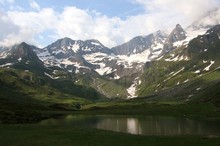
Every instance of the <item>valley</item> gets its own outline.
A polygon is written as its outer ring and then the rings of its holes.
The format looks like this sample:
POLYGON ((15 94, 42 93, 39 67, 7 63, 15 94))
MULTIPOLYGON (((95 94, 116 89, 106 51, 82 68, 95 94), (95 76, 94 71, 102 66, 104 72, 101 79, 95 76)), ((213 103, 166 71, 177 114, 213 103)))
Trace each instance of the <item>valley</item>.
MULTIPOLYGON (((219 143, 219 135, 210 134, 204 133, 195 135, 191 132, 178 135, 166 135, 148 136, 144 135, 140 136, 97 129, 75 125, 71 126, 59 125, 53 125, 57 120, 64 119, 70 115, 82 117, 80 120, 87 116, 131 116, 130 121, 137 121, 136 116, 140 116, 137 120, 147 117, 146 119, 150 119, 156 117, 167 117, 178 121, 182 118, 189 123, 194 123, 189 118, 201 118, 201 121, 212 121, 209 119, 215 119, 212 123, 217 123, 220 116, 220 27, 219 22, 211 25, 202 25, 202 20, 199 20, 184 29, 179 23, 169 33, 160 30, 144 36, 137 36, 125 43, 111 48, 106 47, 102 43, 95 39, 85 40, 74 40, 67 37, 59 39, 45 47, 38 47, 24 42, 10 46, 0 46, 0 141, 7 145, 60 145, 62 142, 70 146, 73 142, 78 145, 88 145, 88 141, 83 140, 89 138, 93 145, 114 144, 126 143, 132 145, 144 145, 148 144, 155 145, 185 145, 189 144, 200 145, 215 145, 219 143), (43 120, 51 120, 48 125, 39 125, 43 120), (8 135, 13 140, 9 141, 8 135), (101 135, 105 138, 100 140, 101 135), (26 135, 28 140, 25 142, 26 135), (159 137, 160 141, 155 140, 159 137)), ((216 10, 203 17, 208 20, 217 10, 216 10)), ((122 119, 122 123, 128 123, 129 117, 126 119, 122 119)), ((181 122, 177 122, 178 128, 182 127, 181 122)), ((165 124, 170 125, 173 121, 171 120, 165 124)), ((97 121, 97 118, 91 120, 97 121)))

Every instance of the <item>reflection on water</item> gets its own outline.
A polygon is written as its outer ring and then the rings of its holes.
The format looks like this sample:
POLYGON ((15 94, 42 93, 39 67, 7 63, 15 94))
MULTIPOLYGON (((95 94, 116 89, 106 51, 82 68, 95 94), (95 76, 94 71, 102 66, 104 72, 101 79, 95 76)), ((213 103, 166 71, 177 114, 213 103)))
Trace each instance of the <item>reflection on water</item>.
POLYGON ((211 118, 207 119, 203 118, 185 118, 175 117, 153 116, 116 116, 118 115, 110 116, 108 115, 104 116, 100 116, 94 115, 90 116, 86 115, 78 115, 76 116, 70 115, 62 119, 52 119, 43 121, 39 124, 48 125, 61 125, 80 126, 91 127, 99 129, 111 130, 112 131, 123 132, 132 134, 149 135, 184 135, 188 134, 193 135, 220 135, 220 119, 216 118, 211 118))

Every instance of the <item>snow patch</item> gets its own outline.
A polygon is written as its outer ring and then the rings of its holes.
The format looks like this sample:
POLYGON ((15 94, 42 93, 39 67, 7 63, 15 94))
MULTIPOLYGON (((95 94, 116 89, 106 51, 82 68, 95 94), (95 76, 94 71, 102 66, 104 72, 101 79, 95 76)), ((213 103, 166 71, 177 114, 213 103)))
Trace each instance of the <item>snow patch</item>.
POLYGON ((79 69, 77 67, 75 71, 76 74, 80 73, 79 69))
POLYGON ((137 78, 139 77, 135 78, 135 80, 134 80, 132 85, 127 89, 127 93, 130 94, 126 97, 129 98, 133 98, 138 97, 134 94, 136 94, 136 88, 139 82, 139 78, 137 78))
POLYGON ((171 75, 175 73, 176 72, 172 72, 168 75, 171 75))
POLYGON ((205 71, 209 71, 211 66, 215 63, 215 61, 211 61, 210 63, 211 64, 207 66, 204 70, 205 71))
POLYGON ((188 61, 189 59, 186 55, 185 57, 183 56, 176 56, 175 58, 171 57, 172 58, 165 59, 165 61, 170 62, 182 61, 183 60, 188 61))
POLYGON ((164 56, 160 56, 160 57, 156 59, 157 61, 162 59, 164 56))
POLYGON ((208 61, 203 60, 203 62, 204 64, 208 62, 208 61))
POLYGON ((19 58, 18 61, 20 62, 22 59, 23 58, 19 58))
POLYGON ((8 58, 6 57, 10 54, 8 53, 3 52, 1 53, 0 51, 0 58, 5 59, 3 58, 8 58))
POLYGON ((173 42, 173 46, 178 47, 183 45, 187 45, 189 42, 190 41, 189 38, 187 38, 184 40, 175 42, 174 44, 173 42))
POLYGON ((92 45, 100 46, 100 44, 95 42, 91 42, 92 45))
POLYGON ((135 83, 131 85, 127 90, 128 94, 129 94, 128 98, 134 98, 138 96, 135 96, 136 88, 136 84, 135 83))
POLYGON ((120 76, 116 74, 115 73, 114 79, 120 79, 120 76))
POLYGON ((133 53, 136 53, 138 51, 135 49, 134 48, 133 53))
POLYGON ((77 68, 82 68, 91 69, 85 66, 79 65, 81 64, 77 62, 73 62, 68 59, 64 59, 59 61, 61 63, 59 64, 64 64, 65 66, 72 65, 76 67, 77 68))
POLYGON ((108 74, 112 72, 112 68, 108 67, 106 67, 104 63, 100 63, 99 66, 100 64, 100 68, 95 70, 97 72, 101 75, 103 75, 108 74))
POLYGON ((140 79, 138 82, 138 84, 139 86, 142 82, 140 79))
POLYGON ((63 59, 60 63, 67 65, 70 65, 77 64, 75 61, 75 63, 67 59, 63 59))
POLYGON ((103 53, 97 52, 99 53, 94 53, 85 55, 83 56, 86 61, 90 63, 94 63, 92 64, 97 63, 98 65, 98 61, 99 62, 106 58, 111 59, 109 60, 116 58, 114 56, 105 54, 103 53))
POLYGON ((216 70, 220 69, 220 66, 215 69, 216 70))
POLYGON ((88 54, 83 56, 86 61, 90 63, 95 65, 99 65, 99 68, 94 70, 99 73, 101 75, 108 74, 112 72, 113 70, 113 69, 109 67, 105 67, 107 66, 102 62, 102 60, 106 60, 105 59, 109 61, 110 61, 116 58, 114 55, 108 55, 103 53, 97 52, 99 53, 88 54))
POLYGON ((53 74, 57 74, 58 70, 53 70, 53 74))
POLYGON ((68 72, 72 73, 72 70, 68 70, 68 72))
POLYGON ((192 73, 198 74, 202 71, 199 70, 197 70, 194 72, 192 73))
POLYGON ((5 67, 13 65, 13 63, 5 63, 7 64, 0 65, 0 67, 5 67))
POLYGON ((186 68, 184 67, 172 75, 172 77, 175 76, 181 72, 186 68))
POLYGON ((189 82, 189 79, 187 79, 182 83, 186 83, 189 82))
POLYGON ((164 82, 168 81, 170 79, 175 76, 181 72, 186 68, 184 67, 178 71, 174 73, 173 71, 172 74, 170 73, 171 76, 168 78, 164 80, 164 82))
POLYGON ((125 55, 121 55, 117 56, 120 60, 119 59, 118 63, 123 63, 127 62, 128 66, 129 69, 135 61, 135 63, 144 63, 148 61, 150 61, 149 58, 149 57, 151 53, 149 49, 146 50, 141 53, 135 54, 133 54, 129 56, 125 55))
POLYGON ((59 79, 61 77, 54 77, 49 74, 45 72, 44 73, 44 74, 52 79, 59 79))
POLYGON ((61 50, 57 50, 59 51, 53 51, 52 53, 56 55, 61 54, 59 53, 65 54, 65 51, 61 50))
POLYGON ((189 95, 188 98, 194 97, 193 96, 193 95, 189 95))
POLYGON ((191 40, 195 38, 199 35, 201 35, 206 34, 204 33, 208 30, 206 29, 195 30, 192 28, 188 28, 186 31, 186 39, 182 40, 183 41, 178 41, 173 44, 175 47, 178 47, 183 45, 188 46, 188 44, 191 40))
POLYGON ((77 43, 76 41, 75 44, 71 46, 74 53, 79 52, 77 51, 81 48, 80 47, 77 43))

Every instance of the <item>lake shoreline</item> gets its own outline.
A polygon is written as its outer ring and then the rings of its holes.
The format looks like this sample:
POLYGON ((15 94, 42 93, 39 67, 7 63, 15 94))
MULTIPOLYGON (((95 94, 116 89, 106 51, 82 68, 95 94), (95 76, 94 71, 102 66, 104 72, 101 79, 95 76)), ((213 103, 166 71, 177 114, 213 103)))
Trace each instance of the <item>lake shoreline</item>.
POLYGON ((122 102, 117 103, 113 102, 99 102, 101 103, 96 103, 85 105, 82 109, 78 110, 28 110, 14 111, 0 110, 0 123, 11 124, 17 124, 36 123, 42 120, 47 119, 61 117, 69 114, 84 115, 137 115, 160 116, 164 116, 187 117, 220 117, 220 108, 215 106, 211 104, 159 104, 139 103, 137 104, 122 102))
MULTIPOLYGON (((97 129, 73 126, 63 126, 55 125, 45 126, 34 124, 42 120, 53 118, 62 118, 69 114, 78 115, 139 115, 160 116, 187 117, 196 117, 200 118, 205 117, 212 118, 216 117, 219 118, 220 116, 219 108, 214 106, 210 104, 191 104, 187 105, 183 104, 179 105, 157 104, 148 104, 150 103, 132 105, 125 103, 96 103, 85 106, 79 110, 63 110, 41 111, 33 111, 43 119, 38 118, 35 120, 28 123, 24 121, 20 122, 23 124, 16 124, 16 117, 11 116, 12 124, 0 124, 0 138, 1 144, 10 146, 19 145, 25 146, 32 145, 52 145, 56 146, 63 145, 80 145, 84 146, 93 145, 103 146, 108 145, 123 146, 127 145, 131 146, 142 145, 151 145, 155 146, 174 145, 182 146, 189 145, 199 146, 216 145, 216 146, 220 144, 220 140, 219 135, 191 136, 193 135, 171 136, 153 136, 133 135, 129 134, 97 129)), ((32 115, 32 111, 26 111, 26 114, 24 116, 32 115)), ((5 117, 1 115, 1 119, 5 117)))

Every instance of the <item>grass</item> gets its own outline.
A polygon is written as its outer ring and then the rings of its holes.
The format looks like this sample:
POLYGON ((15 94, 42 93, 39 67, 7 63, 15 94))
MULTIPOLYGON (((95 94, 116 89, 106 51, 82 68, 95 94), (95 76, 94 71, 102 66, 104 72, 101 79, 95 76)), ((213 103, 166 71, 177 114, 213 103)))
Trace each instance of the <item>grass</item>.
POLYGON ((125 101, 100 102, 86 105, 83 106, 82 110, 78 111, 77 112, 77 113, 82 114, 100 114, 127 115, 157 115, 162 116, 160 115, 167 116, 196 116, 219 117, 220 115, 220 108, 215 106, 212 104, 184 104, 179 102, 171 101, 162 101, 156 102, 158 101, 152 102, 146 102, 146 98, 142 98, 140 99, 136 99, 125 101))
MULTIPOLYGON (((50 145, 57 146, 102 146, 137 146, 141 145, 154 146, 183 146, 187 145, 202 146, 218 146, 220 143, 220 139, 212 136, 208 137, 187 135, 179 136, 148 136, 134 135, 103 130, 81 127, 77 125, 66 126, 62 125, 53 125, 23 124, 0 124, 0 146, 46 146, 50 145)), ((38 110, 36 113, 30 110, 15 113, 6 111, 0 111, 0 115, 6 114, 7 116, 11 114, 9 121, 14 121, 14 123, 31 122, 36 122, 43 119, 55 116, 61 116, 65 114, 102 114, 106 115, 110 114, 128 115, 158 115, 181 116, 220 116, 220 109, 210 104, 191 104, 187 105, 172 101, 168 101, 152 102, 153 103, 146 102, 146 98, 141 98, 139 99, 135 99, 124 101, 122 100, 101 102, 85 104, 80 111, 67 111, 63 110, 55 111, 55 109, 50 111, 44 110, 38 110)))
POLYGON ((156 136, 147 136, 133 135, 102 130, 93 129, 74 126, 68 127, 70 126, 51 126, 29 125, 0 125, 0 142, 1 146, 46 146, 50 145, 57 146, 113 146, 139 146, 143 145, 150 146, 184 146, 188 145, 201 146, 218 146, 220 143, 220 138, 207 138, 199 136, 156 136))
POLYGON ((94 82, 94 86, 98 87, 97 88, 97 90, 98 90, 108 97, 114 98, 118 97, 122 98, 126 98, 127 97, 127 93, 126 88, 124 85, 121 85, 115 81, 108 80, 104 79, 96 79, 94 82))

